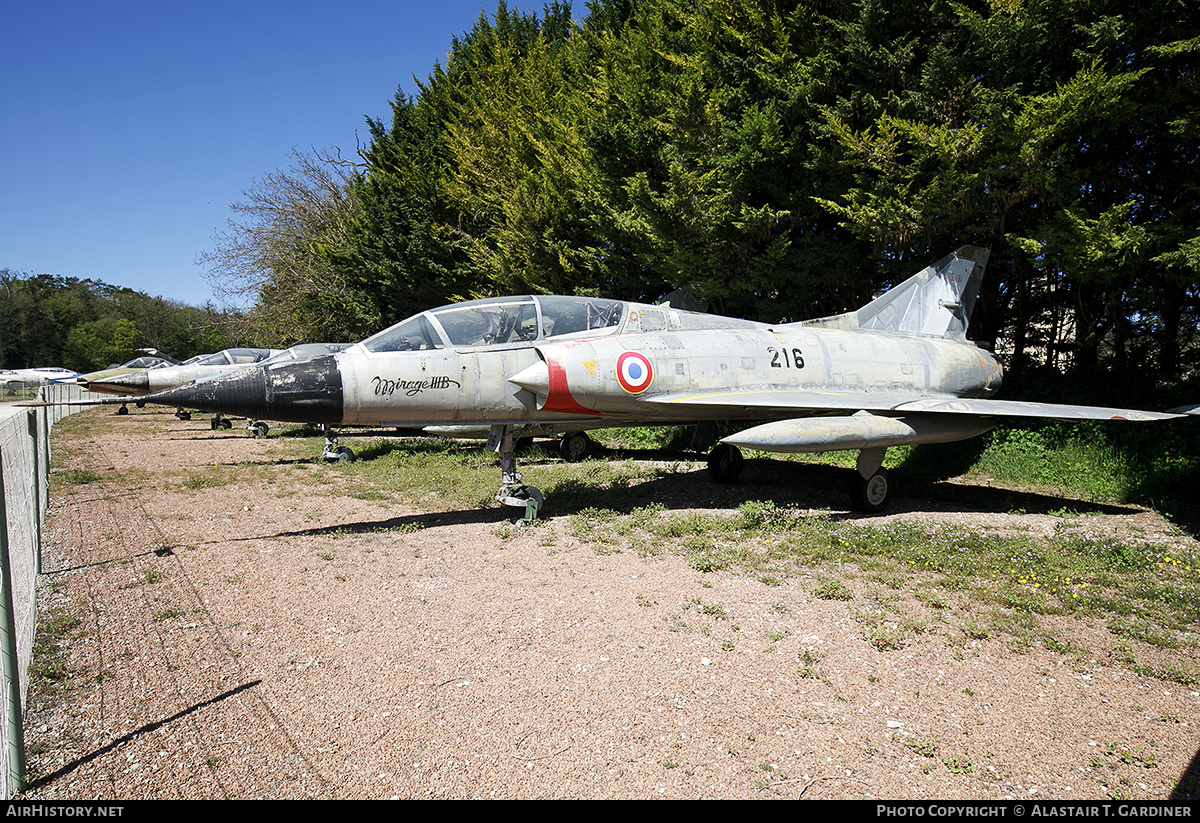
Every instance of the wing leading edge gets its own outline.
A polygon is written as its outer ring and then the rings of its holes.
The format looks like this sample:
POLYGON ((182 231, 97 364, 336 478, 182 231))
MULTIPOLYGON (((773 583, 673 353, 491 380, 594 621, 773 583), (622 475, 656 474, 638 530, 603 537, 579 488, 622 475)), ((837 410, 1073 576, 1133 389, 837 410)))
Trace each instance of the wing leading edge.
POLYGON ((1016 417, 1073 420, 1111 420, 1146 421, 1174 419, 1182 414, 1116 408, 1003 400, 921 396, 903 393, 787 388, 660 396, 644 399, 643 403, 674 409, 684 415, 688 409, 704 411, 707 418, 718 408, 726 409, 731 419, 742 417, 762 417, 774 412, 780 414, 802 411, 815 415, 839 412, 868 412, 886 414, 929 413, 991 417, 1016 417))
POLYGON ((895 393, 782 389, 653 398, 645 402, 675 407, 683 416, 690 414, 712 417, 720 409, 731 419, 782 417, 723 438, 724 444, 765 451, 791 453, 842 450, 877 450, 881 461, 882 451, 892 446, 952 442, 968 439, 994 428, 1001 416, 1069 420, 1113 420, 1143 422, 1176 418, 1178 414, 1116 408, 950 397, 915 396, 895 393))

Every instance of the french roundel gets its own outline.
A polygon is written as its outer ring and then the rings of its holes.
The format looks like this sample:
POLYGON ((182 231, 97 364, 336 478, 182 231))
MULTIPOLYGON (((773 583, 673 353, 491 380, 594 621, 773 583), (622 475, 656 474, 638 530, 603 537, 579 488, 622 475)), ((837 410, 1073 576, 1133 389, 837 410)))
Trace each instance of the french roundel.
POLYGON ((643 354, 631 351, 621 354, 617 361, 617 379, 622 388, 632 394, 638 394, 646 390, 650 385, 653 379, 653 367, 649 359, 643 354))

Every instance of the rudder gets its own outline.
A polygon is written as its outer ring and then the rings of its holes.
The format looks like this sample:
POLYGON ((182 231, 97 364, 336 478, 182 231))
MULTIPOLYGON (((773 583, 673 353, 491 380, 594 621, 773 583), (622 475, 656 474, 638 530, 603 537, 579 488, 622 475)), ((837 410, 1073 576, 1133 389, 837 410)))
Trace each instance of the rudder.
POLYGON ((899 284, 855 312, 806 322, 805 325, 866 329, 916 335, 964 339, 989 255, 989 250, 974 246, 964 246, 899 284))
POLYGON ((857 311, 859 328, 964 339, 989 254, 988 249, 972 246, 964 246, 896 286, 857 311))

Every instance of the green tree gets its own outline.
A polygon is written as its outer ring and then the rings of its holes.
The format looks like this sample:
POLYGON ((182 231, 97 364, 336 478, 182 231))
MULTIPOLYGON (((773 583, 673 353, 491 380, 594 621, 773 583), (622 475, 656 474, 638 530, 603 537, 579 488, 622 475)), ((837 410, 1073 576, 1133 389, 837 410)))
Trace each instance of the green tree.
POLYGON ((134 323, 126 319, 109 316, 75 326, 68 332, 62 354, 64 367, 85 373, 100 370, 132 358, 137 350, 145 345, 144 336, 134 323))
POLYGON ((1195 235, 1196 187, 1188 181, 1196 160, 1195 124, 1183 113, 1195 104, 1195 79, 1179 62, 1196 51, 1196 22, 1175 4, 997 2, 980 6, 952 5, 953 16, 912 88, 922 106, 885 112, 865 121, 830 115, 839 143, 858 175, 854 186, 821 202, 862 238, 897 249, 913 250, 970 239, 992 245, 986 339, 1010 341, 1009 364, 1019 370, 1033 361, 1092 369, 1103 357, 1131 365, 1130 346, 1148 351, 1133 338, 1150 333, 1157 338, 1149 360, 1165 375, 1176 375, 1185 345, 1182 318, 1195 315, 1197 274, 1180 250, 1195 235))
POLYGON ((334 250, 344 246, 359 205, 350 182, 355 169, 331 151, 319 155, 293 154, 291 166, 275 170, 254 181, 233 208, 236 216, 214 237, 215 249, 200 256, 199 262, 206 267, 206 276, 229 306, 248 309, 248 335, 261 345, 286 345, 309 341, 340 342, 356 338, 379 321, 370 299, 358 286, 358 281, 334 262, 334 250))

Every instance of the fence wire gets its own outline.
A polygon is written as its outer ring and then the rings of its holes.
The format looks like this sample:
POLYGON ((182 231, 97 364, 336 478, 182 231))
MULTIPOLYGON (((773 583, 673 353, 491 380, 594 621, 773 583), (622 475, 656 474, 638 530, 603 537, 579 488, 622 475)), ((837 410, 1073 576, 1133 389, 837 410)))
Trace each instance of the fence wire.
MULTIPOLYGON (((0 580, 4 597, 0 597, 0 656, 4 663, 0 677, 4 697, 0 701, 0 789, 7 800, 24 786, 24 767, 22 721, 37 622, 36 581, 40 566, 41 536, 45 513, 49 503, 48 487, 50 451, 49 434, 54 423, 66 416, 88 407, 80 404, 31 408, 14 403, 0 403, 0 580)), ((54 384, 42 387, 38 398, 49 403, 69 403, 74 400, 84 401, 95 397, 74 385, 54 384)))

